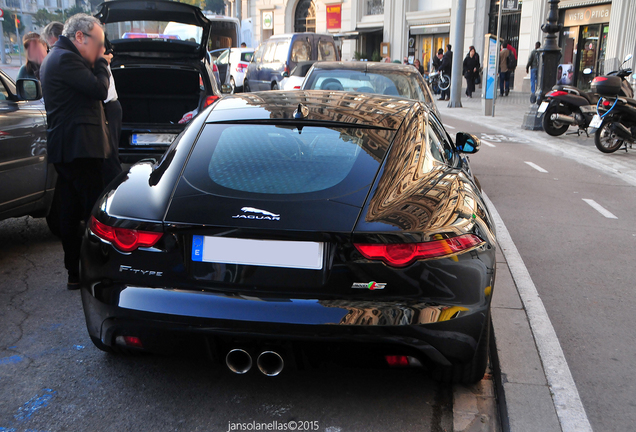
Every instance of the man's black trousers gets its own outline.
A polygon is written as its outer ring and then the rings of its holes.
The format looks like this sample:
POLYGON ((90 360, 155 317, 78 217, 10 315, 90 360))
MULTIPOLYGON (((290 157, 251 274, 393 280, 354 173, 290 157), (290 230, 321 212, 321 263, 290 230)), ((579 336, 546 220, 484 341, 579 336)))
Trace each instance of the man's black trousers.
POLYGON ((54 164, 58 175, 56 190, 59 199, 60 223, 60 231, 64 252, 64 262, 69 275, 78 276, 82 234, 80 230, 81 222, 86 222, 95 203, 103 191, 104 187, 102 172, 104 159, 92 158, 79 158, 67 163, 54 164))

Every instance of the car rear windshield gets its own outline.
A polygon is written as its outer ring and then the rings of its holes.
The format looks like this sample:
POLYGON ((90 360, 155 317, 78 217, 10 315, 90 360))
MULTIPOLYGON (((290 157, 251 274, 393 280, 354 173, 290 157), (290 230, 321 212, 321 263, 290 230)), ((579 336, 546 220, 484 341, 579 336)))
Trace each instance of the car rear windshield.
POLYGON ((417 71, 413 69, 413 74, 392 72, 381 73, 377 72, 366 72, 343 69, 315 69, 308 77, 304 90, 325 90, 348 91, 398 96, 430 103, 423 88, 423 84, 417 76, 417 71))
POLYGON ((127 40, 136 39, 149 40, 180 41, 197 45, 201 44, 203 28, 195 25, 176 22, 158 21, 125 21, 121 22, 106 23, 106 34, 110 41, 127 40))
POLYGON ((394 134, 393 130, 262 124, 208 124, 198 140, 184 171, 183 178, 195 188, 209 193, 223 195, 250 195, 257 194, 280 195, 315 194, 326 197, 339 196, 356 191, 371 184, 394 134))
POLYGON ((253 52, 242 52, 241 55, 241 61, 243 61, 250 62, 252 58, 253 54, 253 52))

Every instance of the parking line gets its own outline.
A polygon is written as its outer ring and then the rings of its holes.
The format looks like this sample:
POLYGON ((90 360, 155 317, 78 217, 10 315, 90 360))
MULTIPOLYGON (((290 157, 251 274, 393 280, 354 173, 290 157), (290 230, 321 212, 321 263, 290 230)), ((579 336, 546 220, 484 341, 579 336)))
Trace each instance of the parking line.
POLYGON ((607 218, 612 219, 618 219, 615 215, 603 207, 595 201, 591 199, 581 199, 588 204, 602 215, 607 218))
POLYGON ((556 333, 534 283, 502 219, 488 196, 484 192, 483 197, 493 218, 496 227, 497 241, 507 262, 525 309, 535 340, 553 398, 554 406, 563 432, 593 432, 588 419, 556 333))
POLYGON ((544 173, 548 173, 548 171, 537 165, 532 162, 526 161, 525 162, 526 164, 540 172, 544 173))
POLYGON ((481 138, 481 143, 487 146, 491 147, 495 147, 497 146, 489 142, 482 139, 481 138))
POLYGON ((444 127, 450 129, 456 129, 455 127, 445 124, 443 124, 444 127))

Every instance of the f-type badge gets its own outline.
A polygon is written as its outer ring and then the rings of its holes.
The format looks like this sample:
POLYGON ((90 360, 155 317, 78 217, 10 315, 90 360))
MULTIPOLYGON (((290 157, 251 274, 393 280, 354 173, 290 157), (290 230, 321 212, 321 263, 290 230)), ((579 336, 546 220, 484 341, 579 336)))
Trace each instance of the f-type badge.
POLYGON ((255 220, 280 220, 280 214, 276 214, 268 211, 251 207, 244 207, 240 209, 244 213, 249 213, 247 214, 240 214, 232 216, 232 218, 257 219, 255 220))
POLYGON ((387 284, 385 283, 379 283, 372 281, 373 282, 365 283, 361 283, 357 282, 353 283, 352 287, 351 288, 359 289, 363 289, 376 290, 383 289, 385 288, 387 284))

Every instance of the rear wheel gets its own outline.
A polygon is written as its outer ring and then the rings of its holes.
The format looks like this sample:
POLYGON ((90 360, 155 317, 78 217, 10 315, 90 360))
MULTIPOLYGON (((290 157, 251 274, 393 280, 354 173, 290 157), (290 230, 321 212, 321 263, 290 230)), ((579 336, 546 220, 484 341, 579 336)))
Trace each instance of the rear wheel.
POLYGON ((563 134, 568 130, 569 126, 567 123, 562 123, 551 119, 553 114, 557 114, 571 115, 571 112, 563 108, 559 107, 550 107, 545 111, 542 122, 544 130, 548 135, 555 136, 559 136, 563 134))
POLYGON ((236 86, 235 81, 233 77, 230 77, 230 80, 231 94, 234 94, 236 91, 236 86))
POLYGON ((611 129, 612 122, 604 120, 601 126, 597 130, 595 134, 595 145, 601 152, 606 153, 612 153, 620 149, 624 142, 624 141, 617 136, 611 129))
POLYGON ((467 363, 456 363, 449 366, 439 366, 433 369, 431 373, 433 379, 445 383, 451 383, 472 384, 481 380, 484 376, 487 367, 488 359, 489 345, 491 330, 491 320, 489 312, 473 359, 467 363))
POLYGON ((439 83, 438 85, 440 89, 445 91, 446 90, 450 87, 451 82, 450 81, 450 77, 444 74, 441 74, 439 79, 439 83))

